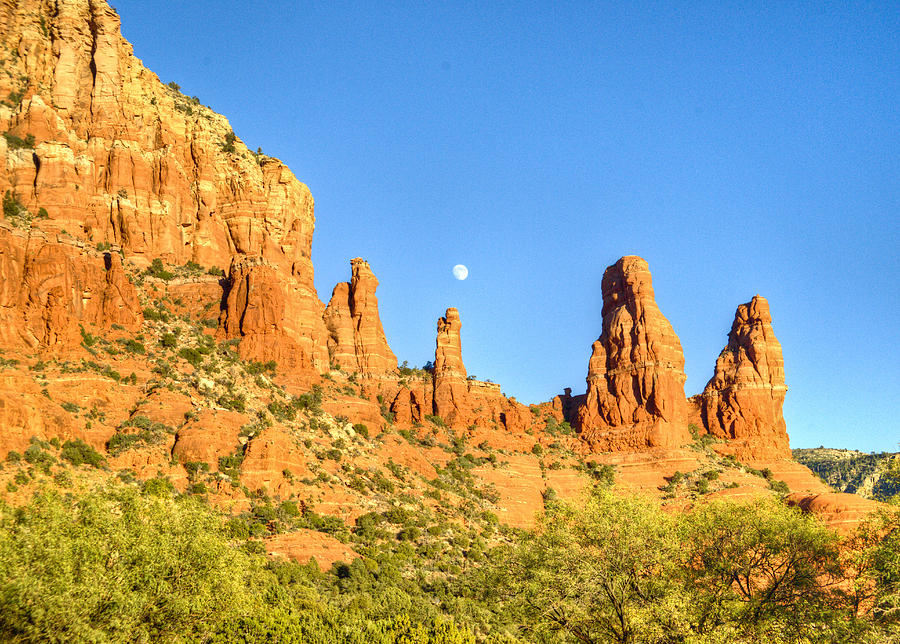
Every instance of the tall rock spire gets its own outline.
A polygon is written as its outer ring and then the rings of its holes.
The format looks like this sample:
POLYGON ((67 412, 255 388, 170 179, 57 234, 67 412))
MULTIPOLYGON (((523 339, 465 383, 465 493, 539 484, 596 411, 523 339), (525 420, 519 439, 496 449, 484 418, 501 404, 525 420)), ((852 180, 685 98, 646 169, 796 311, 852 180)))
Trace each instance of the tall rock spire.
POLYGON ((599 451, 639 450, 646 447, 679 445, 690 439, 687 430, 687 404, 684 392, 684 359, 680 342, 671 325, 656 305, 648 263, 640 257, 625 256, 606 269, 602 282, 603 306, 602 335, 593 345, 587 378, 587 392, 584 402, 576 413, 575 421, 584 439, 599 451))
POLYGON ((784 365, 781 346, 774 334, 768 301, 757 294, 749 303, 738 306, 726 346, 718 357, 714 374, 707 384, 700 398, 701 413, 708 432, 716 436, 730 440, 735 453, 746 458, 790 458, 789 442, 782 410, 786 392, 784 365))
POLYGON ((436 414, 452 425, 462 411, 468 407, 467 399, 468 395, 467 374, 462 360, 460 335, 461 321, 457 308, 448 308, 444 317, 438 318, 434 371, 434 409, 436 414))
POLYGON ((328 345, 331 361, 349 370, 365 374, 377 374, 397 371, 397 359, 387 343, 379 313, 376 292, 378 282, 368 263, 359 257, 351 260, 352 281, 337 283, 323 317, 329 334, 328 345))

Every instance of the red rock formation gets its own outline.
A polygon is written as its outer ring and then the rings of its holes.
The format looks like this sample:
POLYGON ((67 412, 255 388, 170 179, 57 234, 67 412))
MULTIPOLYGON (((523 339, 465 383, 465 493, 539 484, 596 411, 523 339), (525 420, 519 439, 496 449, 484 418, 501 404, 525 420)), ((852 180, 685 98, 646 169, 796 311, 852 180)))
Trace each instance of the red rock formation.
POLYGON ((105 286, 100 296, 98 305, 92 308, 88 321, 98 326, 108 327, 113 324, 117 324, 129 330, 139 330, 143 322, 143 315, 135 286, 127 277, 122 266, 121 258, 117 252, 106 253, 105 260, 106 271, 105 280, 105 286))
POLYGON ((43 347, 57 353, 76 346, 80 343, 79 324, 90 324, 107 328, 116 323, 133 330, 139 328, 143 319, 135 288, 125 274, 117 254, 114 258, 85 251, 82 245, 69 238, 53 241, 38 231, 24 232, 0 226, 0 341, 6 346, 43 347))
POLYGON ((392 373, 397 370, 397 359, 388 345, 380 319, 375 293, 378 283, 367 261, 355 257, 351 262, 352 276, 351 281, 337 284, 324 314, 324 320, 329 333, 328 346, 331 362, 339 365, 346 370, 366 375, 392 373))
POLYGON ((157 257, 179 265, 191 260, 205 266, 227 268, 233 255, 257 255, 294 281, 306 297, 314 291, 310 248, 314 225, 313 201, 308 189, 277 159, 253 154, 233 135, 226 119, 162 82, 133 56, 131 45, 121 37, 118 14, 102 0, 71 0, 42 3, 31 1, 0 4, 0 43, 10 52, 0 72, 0 96, 20 91, 24 98, 12 107, 0 106, 0 131, 36 138, 34 148, 13 150, 0 138, 0 195, 11 189, 33 215, 42 207, 50 217, 32 224, 52 234, 64 230, 75 239, 93 243, 108 242, 121 246, 126 258, 145 264, 157 257))
POLYGON ((785 499, 789 505, 799 507, 802 511, 812 514, 821 520, 828 527, 842 534, 849 534, 856 530, 867 518, 879 509, 880 503, 853 494, 828 492, 817 494, 793 493, 785 499))
POLYGON ((448 308, 444 317, 438 319, 435 359, 433 371, 434 379, 434 413, 442 418, 451 426, 465 426, 464 415, 469 410, 467 376, 461 355, 461 342, 460 335, 461 323, 457 308, 448 308))
POLYGON ((791 458, 789 443, 782 411, 786 391, 783 360, 781 347, 774 334, 767 300, 757 294, 749 303, 738 306, 726 348, 719 354, 714 375, 707 384, 699 400, 704 425, 711 434, 731 441, 729 447, 739 458, 752 459, 791 458))
POLYGON ((684 360, 680 342, 668 320, 663 316, 655 302, 648 262, 636 256, 625 256, 605 271, 602 282, 603 304, 603 329, 600 338, 594 343, 588 371, 586 399, 576 413, 575 420, 583 438, 599 451, 630 451, 659 446, 673 447, 689 440, 687 429, 687 405, 684 393, 684 360))
POLYGON ((402 425, 408 425, 424 422, 426 416, 433 413, 433 384, 429 381, 421 381, 400 388, 394 397, 389 408, 394 417, 395 422, 402 425))
POLYGON ((427 415, 437 415, 453 429, 484 428, 521 432, 533 422, 533 416, 527 407, 503 395, 498 384, 468 378, 462 359, 460 334, 461 322, 457 308, 448 308, 444 317, 438 319, 435 358, 431 381, 414 379, 409 380, 386 399, 390 401, 389 408, 398 423, 421 423, 427 415))
POLYGON ((42 313, 43 326, 41 336, 41 345, 52 352, 69 348, 77 344, 78 336, 74 321, 67 308, 65 294, 62 287, 57 285, 53 287, 48 291, 42 313))
POLYGON ((321 317, 322 303, 303 284, 284 274, 258 257, 235 257, 230 268, 225 306, 220 315, 218 334, 222 339, 240 338, 239 352, 243 358, 261 361, 275 360, 281 369, 293 370, 320 371, 328 369, 328 355, 324 340, 327 334, 321 317))

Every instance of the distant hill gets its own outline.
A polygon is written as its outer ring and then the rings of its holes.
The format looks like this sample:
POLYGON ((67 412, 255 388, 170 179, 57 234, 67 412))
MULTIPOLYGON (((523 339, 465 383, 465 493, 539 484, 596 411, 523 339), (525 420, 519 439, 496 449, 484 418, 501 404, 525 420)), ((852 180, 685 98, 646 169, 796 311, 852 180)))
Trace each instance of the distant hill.
POLYGON ((884 452, 873 454, 850 450, 819 447, 810 449, 793 449, 792 453, 795 460, 808 467, 830 485, 840 492, 855 493, 867 498, 886 499, 900 492, 900 477, 891 474, 892 468, 895 473, 900 467, 900 454, 884 452))

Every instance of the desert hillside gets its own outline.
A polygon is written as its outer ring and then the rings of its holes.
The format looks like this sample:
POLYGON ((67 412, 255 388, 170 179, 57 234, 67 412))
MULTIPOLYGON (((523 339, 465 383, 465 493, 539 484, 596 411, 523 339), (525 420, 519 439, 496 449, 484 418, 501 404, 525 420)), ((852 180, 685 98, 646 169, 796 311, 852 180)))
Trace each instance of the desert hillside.
POLYGON ((821 448, 795 449, 791 451, 795 460, 810 468, 813 472, 838 491, 856 494, 868 498, 883 500, 889 499, 900 492, 900 482, 895 473, 898 469, 898 454, 892 453, 868 454, 854 450, 821 448))

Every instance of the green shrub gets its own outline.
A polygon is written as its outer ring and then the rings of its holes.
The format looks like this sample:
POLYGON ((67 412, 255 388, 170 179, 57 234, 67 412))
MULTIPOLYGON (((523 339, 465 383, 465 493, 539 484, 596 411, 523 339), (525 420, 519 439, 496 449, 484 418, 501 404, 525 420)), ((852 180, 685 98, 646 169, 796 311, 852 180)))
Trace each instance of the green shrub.
POLYGON ((162 260, 159 258, 154 258, 152 261, 150 266, 145 270, 144 275, 165 281, 169 281, 175 278, 175 274, 165 269, 162 260))
POLYGON ((342 457, 342 453, 340 449, 333 448, 328 450, 323 453, 323 458, 332 460, 336 461, 340 461, 342 457))
POLYGON ((175 493, 175 487, 168 478, 159 477, 146 480, 142 485, 142 493, 149 496, 168 497, 175 493))
POLYGON ((60 454, 61 458, 69 461, 75 466, 86 464, 96 468, 102 467, 105 463, 104 457, 92 447, 81 439, 65 441, 60 454))
POLYGON ((7 142, 8 148, 12 150, 21 149, 34 149, 36 144, 35 137, 31 134, 27 134, 23 139, 9 132, 5 132, 3 135, 7 142))
POLYGON ((232 153, 236 152, 235 143, 237 139, 233 131, 229 131, 226 135, 225 133, 224 142, 221 146, 221 151, 228 153, 232 153))
POLYGON ((224 394, 217 399, 218 405, 226 409, 243 413, 246 411, 246 400, 244 394, 232 395, 234 394, 224 394))
POLYGON ((207 494, 209 490, 205 484, 201 482, 197 482, 189 485, 186 490, 186 494, 203 495, 207 494))
POLYGON ((425 420, 437 426, 442 428, 446 427, 444 420, 440 416, 436 415, 425 415, 425 420))
POLYGON ((31 227, 32 215, 19 200, 16 194, 8 190, 4 195, 2 202, 3 212, 4 217, 10 221, 15 227, 27 229, 31 227))
POLYGON ((51 465, 56 463, 55 457, 43 449, 38 445, 34 444, 25 449, 24 456, 25 461, 33 465, 38 466, 45 470, 51 465))
POLYGON ((199 367, 203 359, 202 355, 196 348, 184 347, 178 351, 178 356, 182 358, 196 368, 199 367))
POLYGON ((251 361, 244 363, 243 367, 246 373, 253 375, 257 375, 268 372, 274 375, 276 371, 277 365, 276 361, 272 360, 267 362, 263 362, 251 361))
POLYGON ((146 320, 166 322, 170 319, 168 313, 164 308, 159 307, 155 308, 147 307, 142 310, 143 316, 146 320))
POLYGON ((789 494, 790 490, 788 486, 784 481, 778 480, 769 480, 769 488, 778 494, 783 495, 789 494))
POLYGON ((268 412, 269 411, 275 419, 281 422, 289 422, 295 420, 297 412, 296 408, 292 405, 278 400, 274 400, 267 405, 268 412))
POLYGON ((133 354, 142 355, 146 355, 146 350, 144 344, 136 340, 132 339, 128 339, 120 341, 126 350, 133 354))

